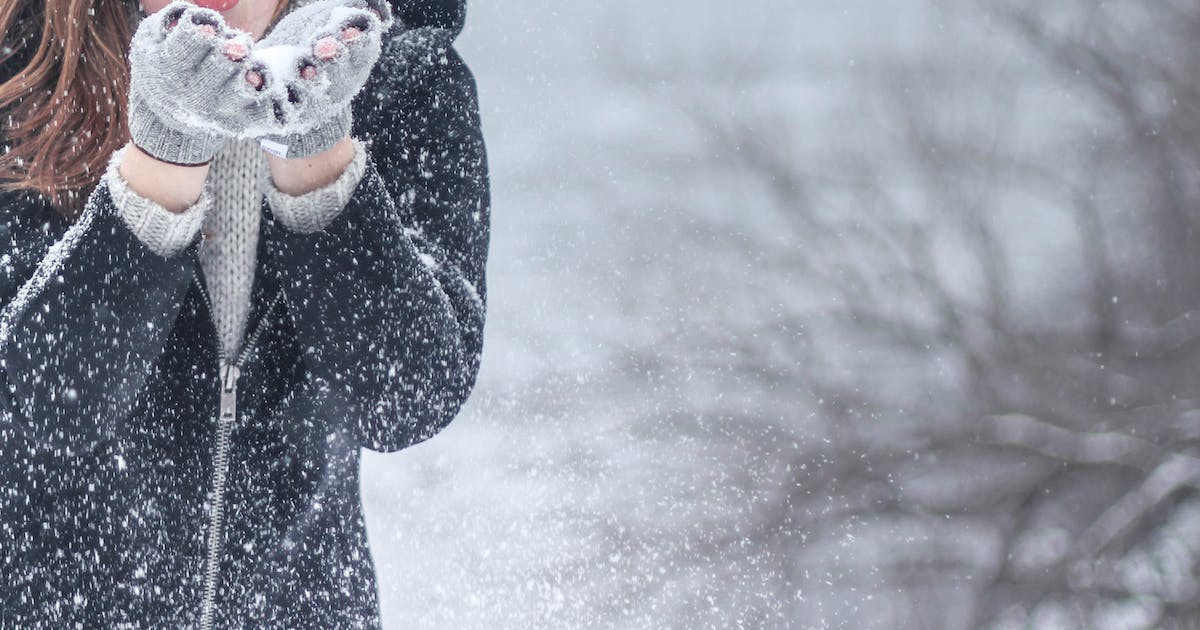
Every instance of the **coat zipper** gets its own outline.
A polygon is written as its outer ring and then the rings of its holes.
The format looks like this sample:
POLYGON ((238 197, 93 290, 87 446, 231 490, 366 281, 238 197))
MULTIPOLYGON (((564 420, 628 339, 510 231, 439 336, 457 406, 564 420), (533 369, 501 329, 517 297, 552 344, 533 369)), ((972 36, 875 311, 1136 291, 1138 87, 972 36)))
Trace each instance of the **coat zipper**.
MULTIPOLYGON (((266 327, 270 313, 283 295, 283 289, 279 289, 262 315, 254 330, 234 361, 230 362, 218 339, 219 378, 220 396, 216 441, 213 459, 212 476, 212 498, 203 574, 204 580, 201 608, 200 629, 207 630, 212 628, 221 552, 223 544, 222 536, 224 501, 231 433, 237 418, 237 404, 238 382, 245 361, 257 346, 258 339, 266 327)), ((197 269, 193 267, 193 275, 211 316, 214 311, 206 286, 200 277, 197 269)))

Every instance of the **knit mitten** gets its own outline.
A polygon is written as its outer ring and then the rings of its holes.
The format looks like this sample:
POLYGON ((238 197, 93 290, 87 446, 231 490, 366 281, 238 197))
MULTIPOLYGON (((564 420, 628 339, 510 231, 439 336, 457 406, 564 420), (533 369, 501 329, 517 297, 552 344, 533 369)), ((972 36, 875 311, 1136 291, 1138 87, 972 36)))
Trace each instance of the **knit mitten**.
POLYGON ((320 0, 295 10, 280 20, 268 35, 256 43, 251 55, 251 63, 267 65, 275 81, 266 88, 274 96, 277 127, 264 133, 264 148, 281 157, 305 157, 327 150, 350 132, 352 120, 350 105, 353 98, 366 82, 380 54, 382 37, 394 24, 391 7, 386 0, 320 0))
POLYGON ((128 121, 133 142, 144 151, 163 161, 189 165, 209 162, 226 140, 239 135, 248 125, 265 124, 273 120, 269 94, 246 81, 248 58, 253 41, 250 34, 227 26, 219 13, 178 0, 143 19, 135 32, 129 54, 131 73, 128 121))

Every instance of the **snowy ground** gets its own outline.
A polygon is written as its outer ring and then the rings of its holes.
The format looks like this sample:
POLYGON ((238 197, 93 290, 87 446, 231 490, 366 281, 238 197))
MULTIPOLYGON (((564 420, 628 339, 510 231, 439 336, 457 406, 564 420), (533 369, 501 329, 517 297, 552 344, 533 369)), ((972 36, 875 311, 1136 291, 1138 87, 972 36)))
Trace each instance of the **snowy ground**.
MULTIPOLYGON (((689 192, 647 170, 656 145, 674 141, 669 112, 654 108, 608 59, 612 50, 634 50, 661 57, 719 45, 743 54, 737 61, 754 68, 759 50, 785 50, 807 59, 853 68, 859 53, 903 42, 909 31, 897 16, 919 2, 759 0, 739 4, 677 0, 589 3, 542 0, 474 2, 459 48, 478 77, 491 161, 494 198, 487 334, 482 379, 465 412, 437 438, 399 454, 366 456, 363 489, 387 628, 485 628, 840 627, 837 599, 824 619, 788 620, 784 611, 789 593, 774 592, 768 568, 770 549, 747 549, 735 554, 690 546, 706 528, 733 527, 754 507, 754 496, 728 482, 744 467, 762 466, 769 475, 770 457, 740 450, 740 438, 701 421, 708 410, 800 422, 800 408, 788 409, 786 390, 762 395, 720 377, 727 348, 689 346, 690 331, 705 327, 731 285, 754 278, 749 260, 708 260, 695 238, 689 192), (695 286, 684 302, 670 301, 682 285, 695 286)), ((790 88, 806 91, 813 123, 845 96, 829 78, 797 76, 790 88)), ((730 215, 754 222, 753 202, 730 215)))

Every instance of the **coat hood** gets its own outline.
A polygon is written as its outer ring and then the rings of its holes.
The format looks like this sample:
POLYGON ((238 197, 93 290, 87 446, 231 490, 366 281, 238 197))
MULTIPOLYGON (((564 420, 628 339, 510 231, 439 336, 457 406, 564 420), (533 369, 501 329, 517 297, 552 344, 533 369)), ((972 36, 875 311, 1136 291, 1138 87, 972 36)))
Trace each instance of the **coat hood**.
POLYGON ((461 31, 465 20, 466 0, 390 0, 396 16, 409 29, 428 27, 442 28, 452 32, 456 37, 461 31))

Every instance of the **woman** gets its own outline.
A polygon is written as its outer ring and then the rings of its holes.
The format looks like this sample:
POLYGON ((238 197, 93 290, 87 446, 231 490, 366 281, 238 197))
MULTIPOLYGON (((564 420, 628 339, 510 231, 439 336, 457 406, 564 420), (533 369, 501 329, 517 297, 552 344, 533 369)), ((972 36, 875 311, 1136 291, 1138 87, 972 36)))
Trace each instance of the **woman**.
POLYGON ((377 628, 377 594, 358 492, 359 448, 394 452, 430 438, 453 418, 473 388, 482 346, 489 211, 487 172, 473 77, 450 45, 463 24, 462 0, 323 0, 302 6, 267 0, 224 1, 216 10, 154 0, 0 0, 0 32, 5 33, 0 91, 7 147, 0 159, 0 300, 0 627, 377 628))

